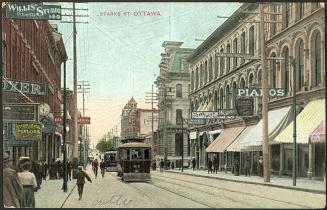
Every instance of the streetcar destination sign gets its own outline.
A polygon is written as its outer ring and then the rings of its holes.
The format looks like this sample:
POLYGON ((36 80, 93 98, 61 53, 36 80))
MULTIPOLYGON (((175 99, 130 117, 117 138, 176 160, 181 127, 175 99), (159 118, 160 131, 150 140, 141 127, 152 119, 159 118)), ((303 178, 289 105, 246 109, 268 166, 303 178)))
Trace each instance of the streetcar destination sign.
MULTIPOLYGON (((238 96, 241 97, 245 97, 243 96, 250 97, 257 97, 262 96, 262 88, 239 88, 238 91, 238 96)), ((268 92, 269 96, 274 97, 280 97, 285 96, 285 90, 281 88, 268 88, 268 92)))
POLYGON ((46 95, 46 86, 44 83, 40 82, 31 81, 27 81, 15 80, 6 78, 2 80, 2 83, 3 91, 14 92, 20 92, 29 95, 42 95, 40 96, 46 95))
POLYGON ((24 2, 8 2, 8 6, 7 15, 8 18, 25 19, 36 19, 55 20, 61 20, 61 6, 55 5, 43 5, 42 3, 24 2))
POLYGON ((224 119, 233 118, 238 115, 236 109, 220 109, 216 111, 200 111, 192 112, 191 117, 194 119, 224 119))

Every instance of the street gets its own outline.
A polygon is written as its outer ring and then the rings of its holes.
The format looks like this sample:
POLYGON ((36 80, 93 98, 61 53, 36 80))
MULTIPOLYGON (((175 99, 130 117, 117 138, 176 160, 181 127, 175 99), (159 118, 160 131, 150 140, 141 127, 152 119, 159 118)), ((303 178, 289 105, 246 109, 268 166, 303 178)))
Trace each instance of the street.
POLYGON ((98 176, 96 180, 92 173, 92 183, 86 182, 84 189, 83 200, 78 200, 77 186, 73 191, 64 204, 62 208, 323 208, 325 204, 325 195, 299 191, 249 184, 231 182, 200 177, 193 177, 180 174, 176 174, 164 172, 162 174, 158 171, 151 171, 152 181, 144 183, 142 182, 135 182, 127 183, 123 182, 113 173, 106 172, 105 177, 98 176))

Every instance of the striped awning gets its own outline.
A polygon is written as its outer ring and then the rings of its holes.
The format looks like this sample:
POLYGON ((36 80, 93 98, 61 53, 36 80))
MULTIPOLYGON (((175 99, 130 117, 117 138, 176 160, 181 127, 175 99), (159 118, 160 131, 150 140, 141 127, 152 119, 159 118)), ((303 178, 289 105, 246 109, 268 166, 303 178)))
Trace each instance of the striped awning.
MULTIPOLYGON (((285 107, 283 108, 269 111, 268 114, 268 133, 269 141, 271 142, 278 133, 287 126, 290 121, 291 121, 292 111, 291 107, 285 107)), ((240 143, 242 147, 242 149, 247 147, 251 147, 262 148, 263 136, 263 120, 261 119, 254 129, 250 129, 252 130, 242 139, 240 143)))
POLYGON ((310 138, 311 142, 316 143, 321 143, 325 142, 326 134, 326 129, 325 120, 323 120, 310 132, 309 136, 309 140, 310 138))
POLYGON ((223 129, 221 134, 210 144, 206 150, 207 153, 213 153, 224 152, 227 147, 232 143, 234 142, 234 141, 240 134, 245 128, 246 127, 232 127, 234 128, 229 128, 223 129))
POLYGON ((245 128, 242 132, 231 145, 227 147, 227 151, 232 151, 237 152, 241 151, 242 146, 241 145, 240 143, 243 138, 244 140, 244 137, 248 135, 249 132, 253 129, 254 129, 255 125, 251 125, 253 126, 249 126, 245 128))
MULTIPOLYGON (((309 139, 309 135, 312 130, 323 120, 325 119, 325 99, 321 99, 323 100, 318 100, 312 101, 305 106, 303 110, 296 118, 296 139, 297 143, 303 144, 307 144, 309 139)), ((292 143, 293 141, 293 122, 291 122, 275 139, 275 141, 282 143, 292 143)))

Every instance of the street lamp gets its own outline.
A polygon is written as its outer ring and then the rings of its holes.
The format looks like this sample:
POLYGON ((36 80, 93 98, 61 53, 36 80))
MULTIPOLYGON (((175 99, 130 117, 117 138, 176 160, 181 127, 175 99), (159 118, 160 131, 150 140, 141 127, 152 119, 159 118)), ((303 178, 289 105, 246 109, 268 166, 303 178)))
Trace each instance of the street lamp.
POLYGON ((63 147, 64 145, 63 152, 63 169, 64 173, 63 182, 63 187, 62 187, 64 192, 67 192, 68 189, 67 188, 68 175, 67 172, 67 157, 66 140, 66 119, 67 121, 66 116, 67 113, 66 108, 67 99, 66 97, 67 93, 66 92, 66 61, 64 61, 64 95, 63 112, 63 147))

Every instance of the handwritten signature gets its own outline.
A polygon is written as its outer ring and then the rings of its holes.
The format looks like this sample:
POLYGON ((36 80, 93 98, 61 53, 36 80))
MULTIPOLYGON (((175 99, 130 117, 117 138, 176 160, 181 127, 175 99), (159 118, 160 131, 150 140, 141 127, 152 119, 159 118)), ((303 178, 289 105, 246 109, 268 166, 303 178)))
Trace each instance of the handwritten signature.
POLYGON ((129 204, 134 201, 132 200, 127 198, 120 194, 116 195, 114 195, 109 199, 97 199, 92 202, 92 206, 105 206, 116 205, 120 206, 122 205, 124 206, 129 204))

